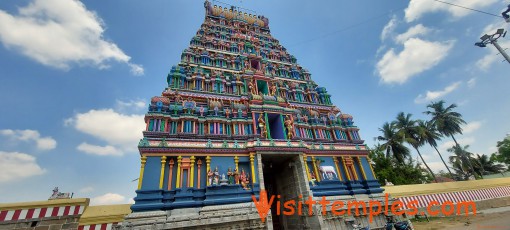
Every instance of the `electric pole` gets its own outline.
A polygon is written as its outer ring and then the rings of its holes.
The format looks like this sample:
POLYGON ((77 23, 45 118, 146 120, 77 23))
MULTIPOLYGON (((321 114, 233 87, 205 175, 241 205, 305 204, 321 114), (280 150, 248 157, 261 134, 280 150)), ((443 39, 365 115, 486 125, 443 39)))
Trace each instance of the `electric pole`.
POLYGON ((488 34, 483 35, 480 39, 483 41, 475 43, 476 46, 482 47, 482 48, 487 46, 487 44, 491 44, 494 45, 501 55, 505 58, 508 63, 510 63, 510 57, 505 51, 498 43, 497 40, 502 37, 505 37, 506 33, 507 32, 503 29, 498 29, 496 33, 491 35, 486 35, 488 34))

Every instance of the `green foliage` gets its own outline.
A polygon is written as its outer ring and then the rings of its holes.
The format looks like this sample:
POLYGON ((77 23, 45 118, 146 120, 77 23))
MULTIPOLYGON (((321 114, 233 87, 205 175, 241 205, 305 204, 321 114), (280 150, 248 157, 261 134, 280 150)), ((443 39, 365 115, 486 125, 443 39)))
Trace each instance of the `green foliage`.
POLYGON ((508 165, 510 164, 510 137, 506 137, 504 140, 500 141, 497 142, 497 144, 498 152, 492 155, 491 158, 493 160, 504 163, 508 165))
POLYGON ((416 184, 420 184, 424 182, 430 182, 433 178, 421 168, 419 163, 414 162, 410 157, 404 161, 400 163, 392 157, 385 157, 384 147, 382 149, 380 144, 370 151, 370 157, 374 164, 373 167, 377 178, 382 185, 384 185, 386 180, 393 183, 395 185, 416 184))

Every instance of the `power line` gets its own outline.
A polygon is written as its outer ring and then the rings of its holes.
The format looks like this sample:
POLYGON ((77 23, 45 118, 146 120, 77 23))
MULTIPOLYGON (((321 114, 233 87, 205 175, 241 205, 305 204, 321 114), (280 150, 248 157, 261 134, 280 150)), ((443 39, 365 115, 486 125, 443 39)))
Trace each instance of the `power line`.
POLYGON ((453 6, 458 7, 469 10, 485 14, 493 16, 500 18, 502 18, 502 16, 497 15, 487 12, 480 10, 474 9, 467 7, 459 5, 452 3, 442 1, 438 0, 432 0, 434 1, 446 4, 453 6))

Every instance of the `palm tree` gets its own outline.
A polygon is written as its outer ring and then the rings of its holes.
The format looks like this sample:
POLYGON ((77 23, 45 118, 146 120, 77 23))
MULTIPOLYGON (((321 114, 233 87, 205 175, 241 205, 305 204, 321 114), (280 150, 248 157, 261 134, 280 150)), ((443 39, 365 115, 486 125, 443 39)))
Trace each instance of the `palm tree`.
POLYGON ((474 154, 468 151, 469 145, 465 145, 464 147, 458 146, 453 146, 447 150, 452 153, 454 154, 449 157, 449 160, 452 165, 452 167, 456 173, 458 175, 464 178, 464 180, 468 180, 471 175, 475 176, 475 171, 470 171, 470 164, 472 165, 471 161, 475 161, 473 157, 471 156, 474 154))
POLYGON ((400 112, 397 116, 395 123, 395 127, 398 129, 398 133, 401 138, 406 142, 412 146, 417 152, 426 167, 436 182, 437 184, 437 180, 433 172, 427 164, 423 158, 418 148, 422 146, 426 143, 426 135, 423 129, 415 124, 417 124, 416 121, 411 119, 412 114, 405 114, 404 112, 400 112))
MULTIPOLYGON (((436 128, 438 132, 445 136, 450 136, 454 141, 457 147, 461 148, 454 136, 456 134, 462 134, 462 130, 461 125, 467 123, 462 119, 462 115, 460 113, 453 111, 457 106, 456 104, 452 104, 445 108, 444 105, 445 102, 442 100, 437 102, 433 102, 426 107, 433 110, 425 111, 424 113, 432 116, 431 120, 436 128)), ((470 161, 468 160, 468 164, 472 172, 474 173, 474 169, 470 161)))
POLYGON ((433 122, 429 121, 425 121, 419 120, 418 122, 418 126, 421 127, 425 135, 425 140, 428 144, 434 148, 440 157, 440 158, 448 171, 452 179, 454 179, 454 177, 450 169, 444 160, 440 152, 438 151, 437 146, 437 140, 439 140, 441 136, 441 135, 437 130, 434 125, 433 122))
POLYGON ((504 172, 505 168, 502 164, 498 164, 493 160, 489 158, 490 157, 484 154, 480 156, 477 153, 477 157, 473 159, 475 163, 475 170, 476 170, 481 174, 485 175, 487 173, 499 173, 504 172))
POLYGON ((385 122, 380 129, 378 130, 382 132, 382 136, 377 136, 377 140, 385 142, 378 147, 383 150, 384 150, 387 158, 394 157, 397 162, 401 164, 404 163, 404 159, 410 156, 410 152, 408 148, 402 144, 402 140, 398 137, 396 129, 394 124, 392 123, 385 122))

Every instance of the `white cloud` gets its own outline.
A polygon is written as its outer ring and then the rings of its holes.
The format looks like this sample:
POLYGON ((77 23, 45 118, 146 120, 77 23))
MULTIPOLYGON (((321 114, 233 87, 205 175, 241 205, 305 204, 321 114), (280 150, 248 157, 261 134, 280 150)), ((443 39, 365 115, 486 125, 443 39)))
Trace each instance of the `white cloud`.
POLYGON ((90 186, 82 188, 78 191, 81 193, 89 193, 94 191, 94 188, 90 186))
POLYGON ((385 26, 382 31, 381 36, 381 40, 384 40, 392 34, 398 23, 398 21, 396 15, 393 15, 391 19, 385 26))
POLYGON ((133 74, 138 75, 143 74, 143 67, 129 62, 131 58, 122 51, 115 43, 106 40, 103 36, 105 29, 104 21, 94 12, 87 10, 84 4, 77 0, 31 0, 27 6, 19 8, 17 14, 10 14, 0 9, 0 41, 7 47, 20 52, 24 55, 44 65, 66 70, 75 64, 82 65, 91 65, 101 69, 109 67, 109 62, 114 61, 128 64, 133 74))
POLYGON ((78 148, 80 151, 84 151, 88 153, 93 153, 101 155, 110 155, 115 152, 120 155, 124 151, 133 151, 136 149, 138 142, 142 137, 142 132, 145 128, 144 115, 128 115, 119 113, 111 109, 103 109, 99 110, 91 110, 85 113, 81 113, 77 114, 72 118, 65 120, 66 124, 74 127, 78 131, 88 134, 108 143, 108 146, 104 147, 92 145, 83 142, 78 148))
POLYGON ((77 150, 90 154, 94 155, 107 156, 119 156, 123 155, 123 151, 118 150, 114 147, 109 145, 105 146, 101 146, 93 145, 84 142, 77 146, 77 150))
POLYGON ((57 145, 57 142, 51 137, 41 137, 40 133, 36 130, 19 130, 3 129, 5 130, 0 130, 0 134, 6 136, 7 136, 16 141, 33 141, 35 142, 38 149, 43 150, 48 150, 55 149, 57 145))
POLYGON ((125 197, 119 194, 113 193, 106 193, 106 194, 92 198, 91 199, 91 205, 99 205, 118 204, 124 204, 128 202, 125 197))
POLYGON ((482 124, 482 121, 473 121, 468 123, 462 127, 463 129, 463 134, 468 134, 472 133, 480 128, 482 124))
POLYGON ((408 40, 412 38, 417 38, 418 36, 425 35, 432 31, 433 30, 426 27, 421 24, 419 24, 409 28, 406 32, 395 37, 395 41, 398 43, 402 44, 408 40))
POLYGON ((147 104, 146 104, 145 100, 139 99, 135 100, 125 101, 120 100, 116 100, 116 109, 122 111, 135 111, 145 109, 147 108, 147 104))
POLYGON ((36 163, 36 158, 30 155, 24 153, 14 152, 6 152, 0 151, 0 167, 1 171, 0 176, 0 182, 6 182, 43 174, 47 171, 41 167, 36 163))
POLYGON ((436 91, 427 91, 425 95, 420 94, 416 97, 414 102, 418 104, 420 103, 424 103, 443 97, 448 94, 452 92, 458 88, 461 84, 461 82, 455 82, 453 83, 442 90, 436 91))
MULTIPOLYGON (((441 11, 447 12, 455 18, 463 17, 474 12, 463 8, 442 3, 435 1, 411 0, 408 6, 405 11, 405 18, 407 22, 411 22, 420 18, 427 13, 431 13, 441 11)), ((498 2, 498 0, 472 0, 468 1, 462 0, 451 0, 447 2, 458 5, 460 5, 465 7, 477 9, 481 9, 488 6, 498 2)))
POLYGON ((377 71, 384 83, 394 83, 403 84, 412 77, 435 66, 447 56, 454 43, 453 41, 443 42, 433 42, 422 40, 418 38, 411 38, 404 42, 404 49, 398 54, 392 49, 386 52, 378 62, 376 66, 377 71))
POLYGON ((476 78, 470 78, 472 79, 468 80, 467 84, 469 88, 473 88, 476 84, 476 78))

